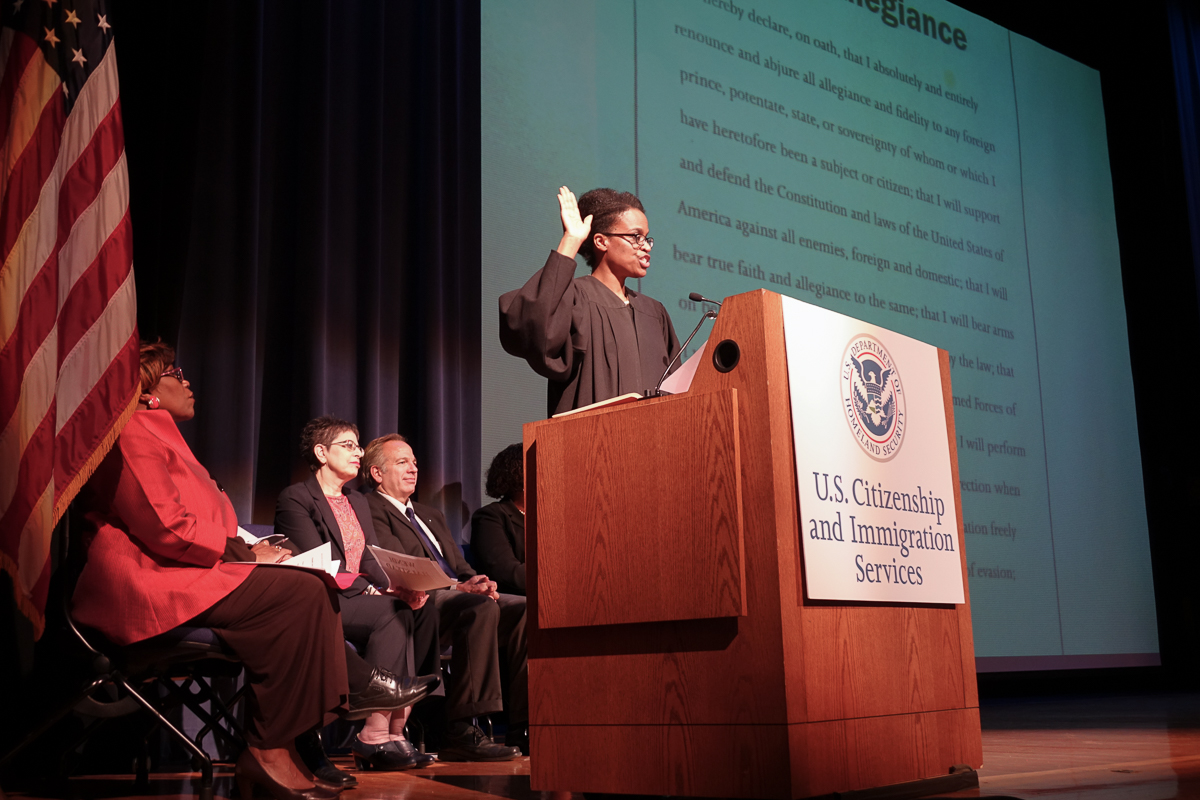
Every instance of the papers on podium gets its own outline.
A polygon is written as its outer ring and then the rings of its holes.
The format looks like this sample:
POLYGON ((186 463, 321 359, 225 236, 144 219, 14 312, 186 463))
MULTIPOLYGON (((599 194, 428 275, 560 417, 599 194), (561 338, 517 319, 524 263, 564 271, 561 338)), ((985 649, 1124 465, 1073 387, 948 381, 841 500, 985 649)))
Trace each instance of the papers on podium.
POLYGON ((677 369, 662 382, 661 390, 668 394, 683 394, 689 390, 693 379, 704 354, 707 350, 707 341, 677 369))
MULTIPOLYGON (((674 372, 666 378, 660 388, 664 394, 682 394, 688 391, 698 367, 707 348, 707 341, 674 372)), ((628 393, 577 408, 555 414, 551 417, 557 419, 596 409, 638 402, 645 397, 640 393, 628 393)))
POLYGON ((450 588, 457 583, 446 575, 438 564, 431 559, 412 556, 373 546, 368 547, 390 580, 388 589, 402 588, 412 591, 428 591, 434 589, 450 588))
POLYGON ((616 406, 636 402, 642 399, 643 395, 639 393, 628 393, 603 400, 584 406, 555 414, 551 417, 557 419, 577 414, 582 412, 610 406, 616 406))

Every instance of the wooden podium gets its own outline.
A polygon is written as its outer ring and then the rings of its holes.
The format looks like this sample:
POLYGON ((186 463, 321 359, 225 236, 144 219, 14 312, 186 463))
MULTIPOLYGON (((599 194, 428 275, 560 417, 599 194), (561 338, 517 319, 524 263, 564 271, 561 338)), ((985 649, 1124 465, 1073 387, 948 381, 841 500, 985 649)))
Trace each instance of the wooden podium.
MULTIPOLYGON (((525 425, 526 458, 531 784, 533 790, 752 798, 803 798, 944 776, 956 765, 981 766, 982 757, 969 596, 962 605, 928 606, 813 601, 805 597, 781 296, 761 290, 726 300, 689 392, 525 425), (720 372, 709 355, 724 340, 735 342, 741 355, 733 369, 720 372)), ((939 350, 960 552, 965 563, 948 355, 939 350)))

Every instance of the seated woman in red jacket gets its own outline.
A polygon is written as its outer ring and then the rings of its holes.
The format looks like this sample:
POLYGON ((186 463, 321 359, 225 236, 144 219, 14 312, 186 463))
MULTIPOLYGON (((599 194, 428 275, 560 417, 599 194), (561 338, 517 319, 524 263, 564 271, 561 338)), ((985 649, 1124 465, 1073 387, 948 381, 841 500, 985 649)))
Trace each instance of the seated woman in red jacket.
MULTIPOLYGON (((341 591, 342 622, 345 638, 360 648, 367 663, 403 676, 437 676, 440 671, 437 613, 422 610, 429 596, 422 592, 384 593, 389 581, 367 547, 378 545, 366 496, 348 489, 348 483, 357 478, 363 450, 355 424, 330 416, 324 416, 308 422, 301 435, 301 453, 314 474, 280 493, 277 502, 274 532, 285 535, 294 546, 305 552, 328 542, 332 545, 332 558, 339 560, 341 572, 361 573, 350 587, 341 591)), ((403 736, 408 713, 383 710, 370 714, 352 745, 358 767, 391 771, 427 766, 434 758, 416 750, 403 736)))
POLYGON ((184 624, 211 628, 244 663, 249 687, 246 738, 249 746, 238 759, 235 773, 244 799, 257 783, 277 798, 331 799, 340 789, 315 785, 293 757, 294 738, 333 719, 347 704, 347 665, 337 600, 317 577, 297 570, 257 569, 245 560, 280 560, 279 549, 260 544, 253 552, 238 536, 235 509, 183 440, 176 423, 194 416, 194 396, 168 345, 141 345, 142 396, 129 422, 81 495, 91 533, 87 560, 72 599, 72 617, 121 645, 143 641, 184 624))

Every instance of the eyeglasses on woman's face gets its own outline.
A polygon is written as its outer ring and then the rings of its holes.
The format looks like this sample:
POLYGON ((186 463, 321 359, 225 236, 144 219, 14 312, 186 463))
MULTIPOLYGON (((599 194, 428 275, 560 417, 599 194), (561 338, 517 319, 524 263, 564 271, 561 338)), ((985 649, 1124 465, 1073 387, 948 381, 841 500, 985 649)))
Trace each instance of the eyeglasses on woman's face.
POLYGON ((639 233, 629 233, 601 232, 603 235, 620 237, 626 239, 631 245, 640 249, 651 250, 654 244, 654 239, 639 233))

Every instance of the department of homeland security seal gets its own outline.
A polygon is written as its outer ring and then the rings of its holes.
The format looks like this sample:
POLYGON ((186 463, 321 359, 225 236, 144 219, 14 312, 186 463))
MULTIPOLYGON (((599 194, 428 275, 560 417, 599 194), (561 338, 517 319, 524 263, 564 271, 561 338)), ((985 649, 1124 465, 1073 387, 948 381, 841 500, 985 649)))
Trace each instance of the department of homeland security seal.
POLYGON ((840 381, 842 404, 852 435, 867 455, 878 461, 888 461, 896 455, 902 443, 905 430, 905 400, 898 370, 890 355, 880 342, 864 333, 851 339, 843 355, 840 381))

